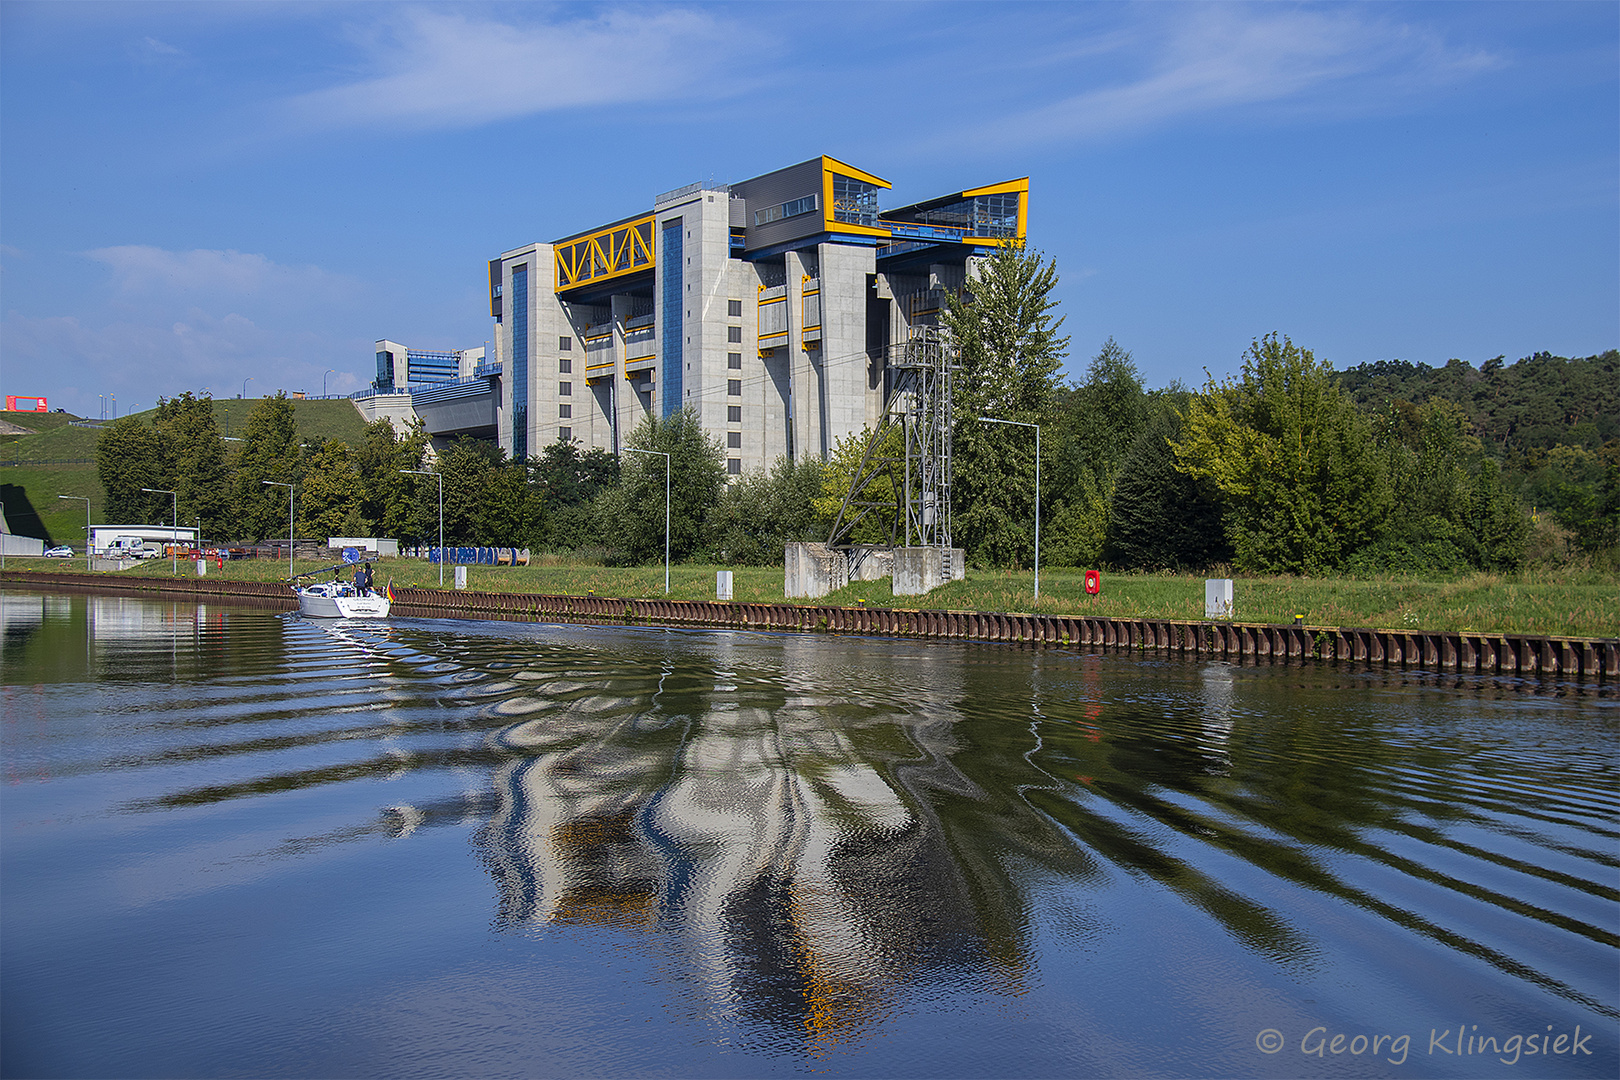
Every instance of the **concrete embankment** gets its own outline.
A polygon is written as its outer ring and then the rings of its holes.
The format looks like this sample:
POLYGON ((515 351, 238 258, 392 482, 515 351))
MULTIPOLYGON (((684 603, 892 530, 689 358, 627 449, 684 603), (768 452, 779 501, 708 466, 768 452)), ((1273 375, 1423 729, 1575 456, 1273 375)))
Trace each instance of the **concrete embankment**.
MULTIPOLYGON (((1155 619, 1141 619, 724 602, 706 602, 451 591, 396 587, 394 613, 399 616, 609 624, 639 624, 784 632, 832 632, 880 636, 1087 647, 1179 657, 1276 662, 1341 661, 1414 669, 1553 677, 1592 682, 1620 681, 1620 638, 1574 638, 1539 635, 1377 629, 1155 619)), ((0 581, 20 586, 207 601, 211 599, 291 609, 297 605, 285 585, 272 582, 242 582, 211 578, 132 577, 68 572, 5 571, 0 581)))

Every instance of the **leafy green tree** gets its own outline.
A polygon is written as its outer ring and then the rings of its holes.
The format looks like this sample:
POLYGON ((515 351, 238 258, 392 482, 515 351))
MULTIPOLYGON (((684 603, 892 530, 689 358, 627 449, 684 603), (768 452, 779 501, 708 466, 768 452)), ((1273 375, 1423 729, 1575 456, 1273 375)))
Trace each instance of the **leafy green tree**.
POLYGON ((363 486, 361 513, 367 535, 418 541, 431 536, 436 543, 437 491, 433 495, 432 505, 425 504, 419 496, 417 477, 402 474, 400 470, 422 469, 428 443, 428 437, 419 422, 403 438, 386 417, 367 425, 363 441, 354 453, 363 486))
POLYGON ((232 501, 234 527, 223 531, 256 542, 281 533, 286 527, 285 489, 264 486, 263 481, 299 484, 302 463, 291 401, 282 393, 259 401, 248 414, 242 428, 240 448, 236 456, 232 501))
POLYGON ((596 529, 593 504, 603 491, 618 483, 620 461, 605 449, 597 448, 582 452, 578 441, 560 440, 545 448, 534 470, 534 480, 544 488, 544 505, 540 543, 554 548, 571 549, 600 545, 603 541, 596 529))
POLYGON ((156 446, 160 454, 162 481, 156 486, 176 491, 179 522, 198 521, 205 534, 216 536, 232 529, 230 476, 211 397, 195 397, 188 391, 173 399, 159 399, 152 421, 156 446))
MULTIPOLYGON (((702 539, 702 526, 725 484, 724 452, 718 440, 705 434, 694 411, 686 408, 663 419, 648 417, 628 436, 627 447, 670 454, 670 557, 684 559, 699 549, 702 539)), ((633 454, 621 459, 621 482, 597 500, 599 528, 606 541, 632 563, 643 564, 663 559, 665 528, 665 462, 661 457, 633 454)))
POLYGON ((1529 530, 1522 505, 1499 485, 1499 469, 1494 460, 1486 458, 1475 479, 1472 494, 1467 505, 1466 523, 1472 543, 1474 564, 1483 569, 1516 570, 1523 566, 1529 530))
POLYGON ((706 522, 707 547, 717 562, 744 565, 779 565, 787 542, 824 540, 830 523, 818 514, 813 503, 821 493, 827 466, 812 457, 796 462, 781 456, 768 471, 751 472, 724 487, 706 522))
POLYGON ((1180 470, 1195 478, 1212 480, 1226 502, 1225 526, 1238 569, 1247 572, 1319 573, 1336 569, 1381 531, 1391 500, 1385 460, 1375 449, 1367 421, 1338 389, 1330 365, 1274 333, 1255 342, 1246 354, 1240 379, 1217 384, 1213 380, 1191 402, 1182 437, 1172 443, 1180 470))
POLYGON ((298 530, 300 536, 318 538, 361 535, 365 527, 361 514, 365 493, 357 454, 342 440, 327 440, 311 447, 304 465, 299 503, 298 530))
MULTIPOLYGON (((485 490, 492 472, 505 464, 505 452, 493 444, 479 441, 463 435, 439 453, 436 471, 443 476, 444 529, 446 544, 478 544, 486 542, 482 535, 485 490)), ((437 489, 424 488, 430 498, 437 503, 437 489)), ((430 477, 417 478, 430 485, 436 484, 430 477)))
MULTIPOLYGON (((97 443, 97 465, 99 477, 107 496, 103 514, 107 522, 125 524, 150 524, 156 521, 158 498, 142 493, 141 489, 147 487, 165 487, 160 450, 155 432, 136 416, 125 416, 104 428, 97 443)), ((169 498, 162 495, 163 510, 167 516, 169 498)))
POLYGON ((1121 461, 1140 434, 1151 407, 1132 356, 1110 337, 1089 365, 1085 384, 1059 391, 1047 441, 1048 459, 1043 462, 1044 498, 1051 510, 1043 534, 1043 560, 1053 565, 1094 565, 1102 559, 1109 525, 1113 493, 1121 461))
POLYGON ((939 321, 960 353, 960 369, 952 384, 957 419, 953 433, 953 538, 975 565, 1020 565, 1030 557, 1034 512, 1034 436, 1029 430, 980 422, 980 416, 1030 423, 1044 422, 1051 410, 1069 338, 1059 333, 1063 320, 1051 295, 1058 279, 1055 261, 1048 264, 1040 253, 1011 246, 999 248, 983 262, 964 295, 949 295, 939 321))
POLYGON ((544 487, 532 480, 530 468, 523 461, 500 461, 488 470, 482 497, 479 533, 480 543, 504 546, 526 547, 539 544, 544 524, 544 487))

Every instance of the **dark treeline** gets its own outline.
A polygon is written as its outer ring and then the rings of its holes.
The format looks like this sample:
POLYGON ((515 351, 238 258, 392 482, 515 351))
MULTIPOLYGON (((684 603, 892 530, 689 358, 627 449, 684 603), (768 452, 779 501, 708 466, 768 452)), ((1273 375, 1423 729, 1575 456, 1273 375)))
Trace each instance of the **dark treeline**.
MULTIPOLYGON (((1004 249, 990 258, 968 296, 949 298, 942 320, 961 350, 953 440, 955 541, 980 568, 1025 568, 1033 561, 1034 439, 1029 428, 982 423, 984 416, 1041 425, 1041 562, 1055 566, 1198 570, 1223 566, 1242 573, 1458 573, 1585 557, 1612 567, 1620 539, 1620 353, 1570 359, 1540 353, 1511 364, 1426 366, 1384 361, 1339 371, 1278 334, 1254 341, 1237 375, 1201 388, 1146 389, 1130 353, 1109 339, 1073 385, 1059 379, 1068 344, 1050 296, 1057 272, 1036 253, 1004 249)), ((141 493, 141 487, 177 490, 181 524, 200 523, 207 537, 254 541, 286 534, 288 488, 292 483, 298 536, 377 535, 420 544, 438 540, 438 480, 408 470, 442 475, 446 543, 528 546, 614 563, 661 562, 664 548, 665 458, 669 454, 670 553, 676 560, 777 565, 787 541, 825 539, 865 448, 865 434, 840 441, 829 461, 786 462, 727 483, 723 450, 688 411, 648 420, 628 436, 622 457, 561 442, 522 462, 495 446, 464 438, 434 452, 420 429, 402 436, 385 420, 367 426, 361 445, 297 438, 291 402, 280 396, 259 402, 231 452, 218 436, 210 400, 185 394, 159 404, 150 426, 128 417, 107 427, 97 451, 110 521, 163 523, 171 513, 170 496, 141 493)), ((855 540, 882 541, 887 534, 873 523, 855 540)))

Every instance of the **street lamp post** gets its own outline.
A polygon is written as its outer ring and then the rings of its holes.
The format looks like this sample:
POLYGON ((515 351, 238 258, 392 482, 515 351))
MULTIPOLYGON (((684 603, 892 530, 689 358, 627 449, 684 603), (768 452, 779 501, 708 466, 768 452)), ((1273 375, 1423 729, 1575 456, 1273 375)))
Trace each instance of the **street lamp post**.
POLYGON ((654 456, 663 456, 666 460, 666 481, 665 550, 665 594, 669 594, 670 588, 670 480, 671 455, 666 452, 643 450, 630 447, 624 447, 624 451, 654 456))
POLYGON ((327 376, 332 373, 335 373, 335 369, 327 369, 325 373, 323 373, 323 401, 327 396, 327 376))
POLYGON ((252 377, 244 378, 242 397, 245 400, 247 391, 247 383, 252 381, 252 377))
POLYGON ((282 486, 287 488, 289 492, 289 582, 294 576, 293 558, 294 536, 294 486, 290 483, 276 482, 265 480, 261 484, 268 486, 282 486))
POLYGON ((59 499, 65 499, 83 501, 86 505, 86 536, 85 540, 86 550, 86 566, 87 572, 91 570, 91 514, 90 499, 85 497, 66 495, 58 495, 59 499))
POLYGON ((167 489, 160 489, 142 488, 142 492, 153 493, 167 493, 172 495, 173 516, 171 528, 171 539, 172 573, 177 577, 177 492, 167 489))
POLYGON ((439 544, 438 549, 439 577, 439 585, 442 589, 444 582, 444 566, 445 554, 443 528, 443 478, 441 473, 419 470, 397 470, 403 474, 412 474, 437 477, 438 483, 439 544))
POLYGON ((1009 425, 1029 427, 1035 429, 1036 443, 1035 474, 1034 542, 1035 546, 1034 565, 1034 599, 1038 602, 1039 594, 1040 499, 1040 425, 1033 423, 1005 420, 981 415, 980 421, 1009 425))

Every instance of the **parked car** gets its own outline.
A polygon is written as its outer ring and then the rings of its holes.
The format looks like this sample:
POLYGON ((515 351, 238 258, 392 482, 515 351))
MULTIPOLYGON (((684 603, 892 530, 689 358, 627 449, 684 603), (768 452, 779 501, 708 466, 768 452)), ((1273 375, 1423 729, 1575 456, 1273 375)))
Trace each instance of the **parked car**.
POLYGON ((63 545, 53 547, 44 552, 44 556, 50 558, 70 558, 74 557, 74 549, 70 546, 63 545))

